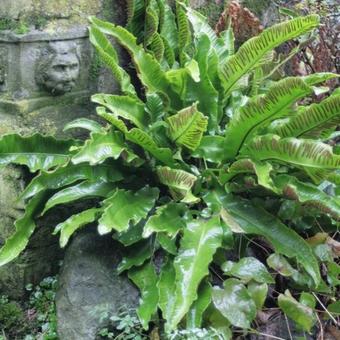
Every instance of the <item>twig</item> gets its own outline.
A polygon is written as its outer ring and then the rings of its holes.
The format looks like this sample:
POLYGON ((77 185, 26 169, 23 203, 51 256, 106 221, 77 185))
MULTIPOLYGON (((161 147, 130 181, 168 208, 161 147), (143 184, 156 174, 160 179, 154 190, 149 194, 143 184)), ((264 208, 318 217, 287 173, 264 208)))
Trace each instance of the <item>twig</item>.
POLYGON ((318 322, 320 326, 320 340, 324 340, 324 333, 322 324, 320 319, 317 313, 316 314, 316 315, 318 322))
POLYGON ((289 325, 289 322, 285 313, 284 316, 288 332, 290 339, 293 340, 293 339, 289 325))
POLYGON ((312 292, 313 295, 317 300, 325 311, 330 317, 337 327, 338 325, 339 327, 339 324, 333 316, 328 310, 322 302, 314 292, 312 292))
MULTIPOLYGON (((260 332, 254 329, 250 330, 250 332, 255 334, 264 336, 270 338, 280 340, 286 340, 286 339, 272 335, 260 332)), ((236 330, 235 332, 237 332, 236 330)))

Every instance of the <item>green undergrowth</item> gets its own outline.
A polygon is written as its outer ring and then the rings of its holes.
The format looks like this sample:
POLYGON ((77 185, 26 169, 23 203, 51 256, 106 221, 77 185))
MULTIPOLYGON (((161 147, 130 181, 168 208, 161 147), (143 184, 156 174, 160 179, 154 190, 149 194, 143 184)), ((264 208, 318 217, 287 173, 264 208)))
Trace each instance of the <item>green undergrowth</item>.
POLYGON ((29 296, 28 300, 22 303, 10 299, 4 295, 0 296, 0 340, 54 340, 58 339, 56 331, 56 324, 57 326, 55 305, 54 301, 57 282, 57 277, 47 277, 37 286, 28 285, 26 288, 29 296))

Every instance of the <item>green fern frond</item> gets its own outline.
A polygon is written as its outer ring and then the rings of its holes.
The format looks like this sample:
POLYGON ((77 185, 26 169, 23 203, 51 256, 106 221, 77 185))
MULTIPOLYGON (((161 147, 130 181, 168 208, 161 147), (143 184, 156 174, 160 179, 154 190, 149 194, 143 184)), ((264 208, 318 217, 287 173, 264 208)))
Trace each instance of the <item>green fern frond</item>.
POLYGON ((308 15, 310 16, 296 18, 292 20, 275 25, 267 29, 258 36, 246 41, 239 49, 236 54, 230 58, 221 66, 220 73, 221 78, 225 91, 225 96, 228 97, 233 90, 237 83, 243 76, 251 71, 263 58, 267 53, 276 47, 289 40, 293 39, 314 29, 319 25, 319 17, 316 15, 308 15))

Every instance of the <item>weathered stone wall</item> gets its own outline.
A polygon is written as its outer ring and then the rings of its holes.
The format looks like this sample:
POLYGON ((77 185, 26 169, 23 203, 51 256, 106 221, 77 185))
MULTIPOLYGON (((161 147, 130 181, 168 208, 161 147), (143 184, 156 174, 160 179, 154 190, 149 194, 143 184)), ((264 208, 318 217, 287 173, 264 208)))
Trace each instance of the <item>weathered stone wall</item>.
MULTIPOLYGON (((94 15, 122 24, 125 19, 125 1, 118 0, 1 0, 0 5, 0 136, 8 133, 17 132, 28 135, 34 133, 53 134, 60 137, 64 136, 62 129, 66 123, 79 117, 90 116, 94 113, 94 108, 90 103, 91 94, 97 92, 114 92, 116 88, 115 82, 109 72, 100 67, 98 60, 88 40, 87 23, 88 16, 94 15)), ((12 263, 0 268, 0 294, 5 294, 18 299, 25 293, 25 284, 35 283, 58 269, 58 262, 62 255, 55 237, 51 235, 53 228, 57 222, 55 217, 62 218, 64 212, 60 211, 53 216, 48 216, 39 222, 39 227, 23 255, 12 263)), ((25 185, 27 174, 20 168, 8 167, 0 170, 0 247, 13 231, 15 219, 19 217, 23 210, 23 204, 16 201, 25 185)))

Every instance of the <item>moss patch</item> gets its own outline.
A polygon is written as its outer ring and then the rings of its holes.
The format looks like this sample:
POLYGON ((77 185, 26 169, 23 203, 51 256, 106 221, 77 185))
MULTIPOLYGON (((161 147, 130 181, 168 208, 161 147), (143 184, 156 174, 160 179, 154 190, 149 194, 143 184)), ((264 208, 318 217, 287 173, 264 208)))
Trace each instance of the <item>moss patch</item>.
POLYGON ((213 27, 215 26, 220 16, 224 9, 226 4, 228 1, 225 0, 218 4, 214 1, 212 1, 205 5, 197 8, 196 10, 208 18, 209 22, 209 24, 213 27))

